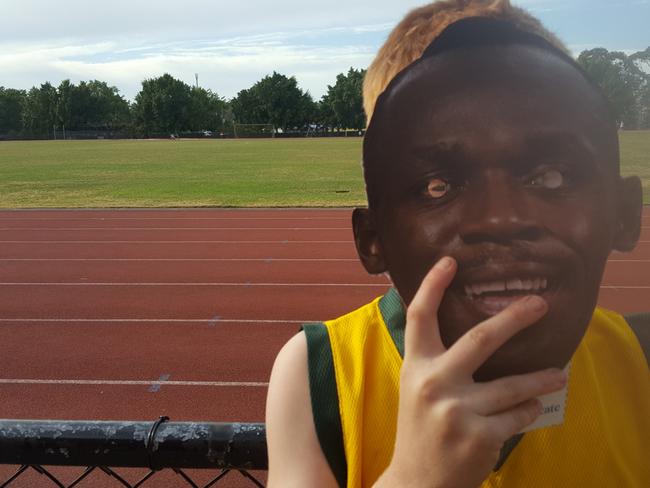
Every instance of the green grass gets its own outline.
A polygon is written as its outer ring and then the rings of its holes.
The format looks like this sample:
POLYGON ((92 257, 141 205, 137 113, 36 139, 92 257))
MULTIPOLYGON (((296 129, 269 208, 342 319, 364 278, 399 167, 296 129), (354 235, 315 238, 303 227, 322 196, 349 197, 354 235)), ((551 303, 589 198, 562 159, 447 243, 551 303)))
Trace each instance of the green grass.
POLYGON ((364 200, 362 173, 360 164, 361 142, 359 138, 335 139, 266 139, 246 140, 64 141, 8 142, 0 143, 0 207, 169 207, 192 206, 345 206, 361 204, 364 200))
MULTIPOLYGON (((0 143, 0 207, 8 208, 85 207, 168 207, 225 206, 248 207, 283 206, 353 206, 365 203, 364 189, 360 164, 361 138, 322 139, 137 141, 49 141, 0 143)), ((642 176, 645 203, 650 205, 650 131, 621 132, 622 173, 642 176)))
POLYGON ((619 133, 621 158, 621 173, 624 175, 636 175, 641 178, 643 189, 644 202, 646 205, 650 204, 650 131, 624 131, 619 133))

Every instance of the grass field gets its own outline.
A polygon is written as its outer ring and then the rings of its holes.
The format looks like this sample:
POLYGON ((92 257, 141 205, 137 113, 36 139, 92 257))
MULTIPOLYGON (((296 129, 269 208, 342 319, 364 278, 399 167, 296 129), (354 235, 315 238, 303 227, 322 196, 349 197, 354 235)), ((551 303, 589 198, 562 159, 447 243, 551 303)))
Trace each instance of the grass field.
POLYGON ((644 203, 650 205, 650 131, 622 131, 620 135, 621 171, 622 175, 638 175, 641 179, 643 187, 644 203))
MULTIPOLYGON (((223 206, 246 207, 275 206, 350 206, 363 204, 365 200, 360 160, 361 138, 333 138, 329 139, 296 139, 256 140, 62 141, 0 142, 0 207, 8 208, 81 207, 170 207, 223 206)), ((645 203, 650 204, 650 131, 621 132, 622 173, 642 176, 645 203)))

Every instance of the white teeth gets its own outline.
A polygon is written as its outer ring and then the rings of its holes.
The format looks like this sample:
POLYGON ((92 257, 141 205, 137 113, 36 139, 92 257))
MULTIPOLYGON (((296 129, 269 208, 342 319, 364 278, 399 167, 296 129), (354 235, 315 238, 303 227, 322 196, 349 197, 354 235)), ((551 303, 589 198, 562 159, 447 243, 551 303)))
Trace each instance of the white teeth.
POLYGON ((466 295, 471 297, 475 296, 479 296, 485 293, 493 292, 512 291, 527 291, 538 292, 547 289, 547 278, 535 278, 533 279, 513 279, 505 281, 497 281, 469 284, 464 287, 466 295))
POLYGON ((502 282, 490 282, 492 283, 487 283, 482 285, 483 291, 486 292, 504 291, 506 288, 506 284, 502 282))
POLYGON ((526 289, 522 280, 518 279, 514 279, 506 282, 506 286, 508 290, 517 290, 526 289))

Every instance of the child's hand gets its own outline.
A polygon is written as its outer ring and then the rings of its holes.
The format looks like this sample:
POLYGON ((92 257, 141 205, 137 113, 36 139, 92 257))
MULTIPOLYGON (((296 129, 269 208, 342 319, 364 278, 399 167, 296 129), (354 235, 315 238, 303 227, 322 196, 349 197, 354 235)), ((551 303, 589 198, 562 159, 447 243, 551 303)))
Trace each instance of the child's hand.
POLYGON ((500 449, 506 440, 534 421, 541 414, 541 403, 535 397, 563 388, 566 380, 562 370, 547 370, 523 375, 507 377, 484 383, 474 383, 472 375, 498 348, 519 331, 535 322, 546 313, 547 305, 539 296, 526 297, 470 330, 447 350, 440 339, 437 314, 444 292, 455 274, 456 264, 452 258, 442 258, 426 276, 408 309, 405 342, 405 355, 402 369, 396 442, 392 462, 376 486, 476 488, 487 477, 497 461, 500 449))

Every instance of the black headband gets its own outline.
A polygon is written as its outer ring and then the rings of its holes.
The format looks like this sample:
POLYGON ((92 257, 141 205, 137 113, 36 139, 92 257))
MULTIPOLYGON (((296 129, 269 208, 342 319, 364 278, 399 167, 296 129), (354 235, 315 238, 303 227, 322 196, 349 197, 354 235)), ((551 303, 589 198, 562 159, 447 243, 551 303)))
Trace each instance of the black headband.
MULTIPOLYGON (((549 51, 563 59, 587 77, 582 69, 569 55, 540 36, 520 29, 510 22, 487 17, 469 17, 457 21, 449 25, 432 41, 419 58, 407 66, 394 77, 376 101, 374 112, 380 111, 384 102, 394 87, 418 65, 442 53, 462 48, 495 45, 510 45, 515 44, 533 46, 549 51)), ((372 126, 372 116, 367 130, 372 126)))

